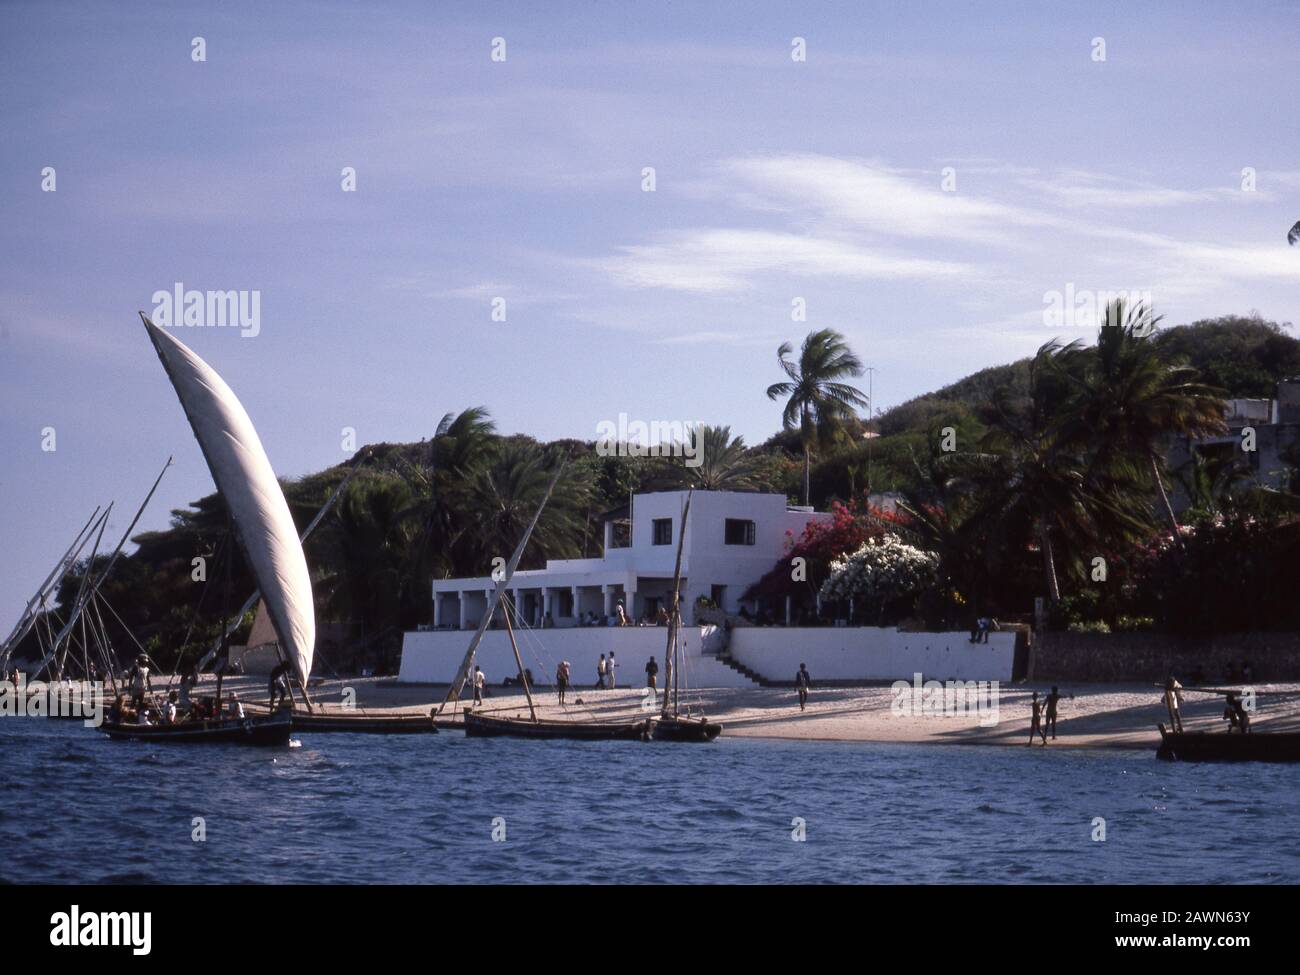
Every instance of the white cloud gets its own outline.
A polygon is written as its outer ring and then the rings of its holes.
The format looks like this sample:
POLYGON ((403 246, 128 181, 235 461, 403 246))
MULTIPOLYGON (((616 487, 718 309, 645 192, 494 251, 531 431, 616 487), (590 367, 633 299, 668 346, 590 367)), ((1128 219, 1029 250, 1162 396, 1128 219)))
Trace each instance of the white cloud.
POLYGON ((788 232, 711 228, 672 234, 658 243, 622 246, 614 257, 592 262, 624 286, 704 293, 721 293, 742 290, 756 275, 780 275, 858 279, 926 279, 959 277, 973 273, 973 269, 961 263, 901 255, 850 240, 788 232))
POLYGON ((937 171, 928 184, 877 163, 808 154, 754 157, 725 161, 717 169, 732 185, 793 214, 808 215, 884 235, 929 239, 959 239, 988 243, 1002 242, 1007 225, 1030 225, 1042 223, 1042 217, 1018 207, 942 189, 937 171))

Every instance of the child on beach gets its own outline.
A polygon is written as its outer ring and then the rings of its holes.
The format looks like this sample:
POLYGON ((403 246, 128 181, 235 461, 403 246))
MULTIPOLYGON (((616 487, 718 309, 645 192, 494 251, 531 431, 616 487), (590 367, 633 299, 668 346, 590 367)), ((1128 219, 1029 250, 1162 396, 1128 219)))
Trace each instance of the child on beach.
POLYGON ((557 668, 556 677, 556 685, 559 704, 562 706, 566 706, 566 697, 570 674, 570 664, 566 661, 561 661, 557 668))
POLYGON ((805 710, 809 692, 811 679, 805 663, 801 663, 799 670, 796 675, 796 685, 798 689, 798 694, 800 709, 801 711, 805 710))
POLYGON ((1036 691, 1032 693, 1031 702, 1032 714, 1028 745, 1032 747, 1033 739, 1036 732, 1042 739, 1042 743, 1045 748, 1046 742, 1046 736, 1042 726, 1042 704, 1038 698, 1038 694, 1036 691))
MULTIPOLYGON (((1057 706, 1062 697, 1058 689, 1054 684, 1045 699, 1045 728, 1050 728, 1052 740, 1056 739, 1057 706)), ((1069 695, 1072 700, 1073 695, 1069 695)))

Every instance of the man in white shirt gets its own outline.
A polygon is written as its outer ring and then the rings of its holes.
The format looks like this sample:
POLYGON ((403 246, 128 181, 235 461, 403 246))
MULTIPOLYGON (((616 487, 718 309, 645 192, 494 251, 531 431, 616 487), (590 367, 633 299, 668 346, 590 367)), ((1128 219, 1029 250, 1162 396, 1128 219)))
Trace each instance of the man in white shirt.
POLYGON ((474 700, 475 705, 482 705, 482 695, 486 680, 484 674, 476 664, 473 678, 474 700))
POLYGON ((615 685, 615 669, 618 665, 616 662, 614 653, 611 651, 608 656, 606 667, 606 673, 608 680, 608 689, 614 689, 615 685))
POLYGON ((601 653, 598 661, 597 668, 598 679, 594 689, 604 689, 607 669, 607 665, 605 655, 601 653))

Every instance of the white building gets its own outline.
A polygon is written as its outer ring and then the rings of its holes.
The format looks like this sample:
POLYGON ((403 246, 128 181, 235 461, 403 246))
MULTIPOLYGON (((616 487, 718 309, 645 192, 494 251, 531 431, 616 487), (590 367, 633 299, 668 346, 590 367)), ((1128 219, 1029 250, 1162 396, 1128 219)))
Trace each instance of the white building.
MULTIPOLYGON (((1011 679, 1016 636, 1008 632, 994 634, 989 644, 971 644, 966 633, 911 633, 879 628, 740 626, 731 631, 698 617, 693 607, 701 595, 735 615, 744 592, 770 570, 812 521, 828 520, 833 516, 787 505, 783 495, 700 491, 694 494, 685 530, 682 565, 683 630, 680 663, 689 687, 751 687, 761 681, 791 681, 800 662, 807 662, 817 680, 837 681, 911 679, 916 672, 948 679, 1011 679)), ((676 547, 687 492, 635 494, 629 507, 605 515, 603 558, 548 561, 545 569, 517 571, 508 587, 525 625, 516 632, 521 656, 536 685, 549 686, 558 660, 571 662, 575 686, 584 690, 594 683, 599 656, 617 654, 619 687, 643 687, 645 665, 654 654, 662 662, 668 630, 661 626, 608 626, 621 599, 633 620, 652 618, 670 602, 676 547), (579 626, 580 618, 594 615, 602 625, 579 626)), ((453 679, 495 584, 490 577, 435 580, 432 585, 435 627, 404 635, 399 682, 445 684, 453 679)), ((475 657, 493 687, 517 673, 512 646, 498 623, 485 634, 475 657)))
MULTIPOLYGON (((593 615, 605 623, 616 616, 619 601, 633 620, 653 618, 670 604, 676 549, 687 492, 677 491, 634 495, 629 507, 608 513, 604 518, 604 557, 591 559, 549 560, 545 569, 516 571, 508 587, 522 619, 534 627, 572 627, 593 615)), ((686 523, 682 560, 682 617, 689 622, 697 600, 703 596, 728 613, 738 612, 741 594, 773 567, 810 521, 829 519, 830 515, 787 505, 784 495, 717 491, 696 491, 686 523)), ((434 629, 473 629, 478 625, 495 582, 489 577, 434 580, 432 586, 434 629)))

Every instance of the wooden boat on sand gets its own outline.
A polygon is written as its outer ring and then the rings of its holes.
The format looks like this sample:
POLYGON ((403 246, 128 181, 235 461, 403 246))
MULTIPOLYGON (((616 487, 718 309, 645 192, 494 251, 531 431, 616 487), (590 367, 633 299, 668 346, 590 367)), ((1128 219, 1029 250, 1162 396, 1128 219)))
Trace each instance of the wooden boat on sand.
POLYGON ((675 715, 655 719, 653 725, 652 738, 657 741, 696 742, 711 742, 722 733, 722 725, 717 722, 711 722, 704 718, 694 719, 675 715))
POLYGON ((474 710, 463 712, 466 737, 516 737, 538 739, 563 739, 588 741, 603 740, 645 740, 649 738, 651 721, 647 718, 620 721, 554 720, 511 717, 487 714, 474 710))
POLYGON ((1157 751, 1157 758, 1173 761, 1223 761, 1300 762, 1300 732, 1262 732, 1234 733, 1199 731, 1169 731, 1162 722, 1158 726, 1161 736, 1161 742, 1157 751))

